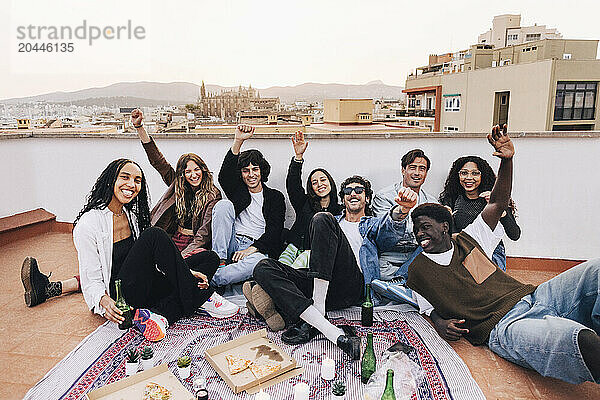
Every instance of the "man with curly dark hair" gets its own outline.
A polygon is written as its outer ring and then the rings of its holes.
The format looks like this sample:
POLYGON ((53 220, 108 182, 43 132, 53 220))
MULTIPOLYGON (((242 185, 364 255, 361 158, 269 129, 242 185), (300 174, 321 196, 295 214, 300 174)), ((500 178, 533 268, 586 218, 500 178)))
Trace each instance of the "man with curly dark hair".
POLYGON ((395 198, 396 206, 382 217, 371 216, 370 205, 373 194, 369 180, 359 176, 353 176, 343 181, 339 194, 345 208, 342 214, 334 217, 331 213, 319 212, 313 217, 309 230, 311 249, 308 269, 296 270, 276 260, 270 259, 261 260, 255 268, 254 277, 257 283, 253 289, 260 286, 265 293, 256 309, 266 319, 269 326, 276 318, 285 322, 290 328, 282 334, 282 340, 289 344, 301 344, 309 341, 320 332, 353 359, 360 358, 360 340, 352 329, 346 326, 338 327, 330 323, 325 316, 326 310, 334 310, 360 304, 363 300, 366 284, 379 277, 378 252, 386 250, 395 244, 405 228, 409 210, 415 205, 417 194, 409 188, 402 188, 395 198), (266 302, 271 306, 268 310, 265 306, 266 302))
POLYGON ((260 151, 253 149, 240 152, 242 144, 253 136, 254 127, 247 125, 239 125, 236 129, 233 144, 224 159, 218 178, 220 184, 228 199, 221 200, 214 206, 212 216, 212 247, 222 261, 212 281, 217 287, 244 281, 251 277, 256 263, 267 256, 278 258, 283 246, 282 237, 285 215, 284 195, 279 191, 266 186, 271 167, 260 151))

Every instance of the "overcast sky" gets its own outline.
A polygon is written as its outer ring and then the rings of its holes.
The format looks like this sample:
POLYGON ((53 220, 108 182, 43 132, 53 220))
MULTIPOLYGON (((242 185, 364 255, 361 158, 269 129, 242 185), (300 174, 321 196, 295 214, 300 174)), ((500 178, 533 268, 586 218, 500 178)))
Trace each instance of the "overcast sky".
POLYGON ((253 1, 77 0, 54 0, 46 2, 27 0, 0 0, 0 55, 0 98, 19 97, 55 91, 70 91, 125 81, 200 82, 230 86, 251 84, 259 88, 280 85, 296 85, 306 82, 359 84, 381 79, 385 84, 403 85, 409 72, 426 63, 428 54, 459 50, 475 43, 478 35, 490 29, 494 14, 522 14, 522 25, 544 24, 556 28, 568 39, 600 39, 599 1, 438 1, 358 1, 304 0, 295 2, 258 0, 253 1), (18 26, 81 26, 83 21, 98 27, 125 25, 130 19, 133 27, 140 26, 145 30, 145 39, 96 40, 91 46, 84 40, 75 39, 73 53, 18 52, 18 46, 35 40, 17 40, 18 26))

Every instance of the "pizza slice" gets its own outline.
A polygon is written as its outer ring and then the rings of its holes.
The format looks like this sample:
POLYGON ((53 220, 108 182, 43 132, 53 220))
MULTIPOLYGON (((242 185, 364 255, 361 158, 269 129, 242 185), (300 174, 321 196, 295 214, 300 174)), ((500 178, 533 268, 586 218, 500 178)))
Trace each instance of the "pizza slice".
POLYGON ((249 360, 239 357, 231 355, 228 355, 225 357, 227 360, 230 374, 236 374, 245 370, 252 362, 253 361, 249 360))
POLYGON ((144 391, 143 400, 169 400, 171 397, 171 393, 168 389, 154 382, 149 382, 146 386, 144 391))
POLYGON ((272 373, 281 369, 281 365, 279 364, 251 364, 249 367, 251 371, 257 379, 260 379, 272 373))

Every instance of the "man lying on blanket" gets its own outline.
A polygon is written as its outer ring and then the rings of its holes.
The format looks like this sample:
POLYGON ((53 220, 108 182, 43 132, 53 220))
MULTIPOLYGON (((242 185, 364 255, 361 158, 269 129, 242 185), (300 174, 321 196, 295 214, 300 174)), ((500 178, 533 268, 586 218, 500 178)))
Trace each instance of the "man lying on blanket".
POLYGON ((430 203, 421 205, 412 211, 415 236, 423 250, 410 265, 407 284, 426 299, 416 295, 421 310, 429 313, 439 334, 447 340, 456 340, 463 336, 474 345, 488 343, 490 349, 505 359, 534 370, 545 376, 550 376, 572 383, 591 381, 600 382, 600 310, 599 291, 600 259, 591 260, 574 267, 537 287, 521 283, 507 275, 491 261, 492 253, 503 235, 503 228, 498 222, 509 201, 511 193, 514 148, 505 126, 501 129, 496 125, 487 139, 496 151, 492 154, 501 160, 496 183, 491 193, 489 203, 475 221, 455 236, 451 238, 452 216, 444 206, 430 203))

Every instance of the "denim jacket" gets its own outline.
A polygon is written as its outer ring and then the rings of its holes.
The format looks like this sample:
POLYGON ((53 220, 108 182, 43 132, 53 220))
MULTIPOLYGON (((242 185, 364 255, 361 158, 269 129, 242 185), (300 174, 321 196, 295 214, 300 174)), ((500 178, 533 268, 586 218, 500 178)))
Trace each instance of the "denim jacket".
MULTIPOLYGON (((407 277, 407 266, 403 265, 411 256, 418 247, 416 239, 413 233, 413 228, 412 221, 409 216, 406 223, 406 228, 395 245, 390 249, 380 253, 381 280, 388 280, 393 277, 400 276, 407 277)), ((378 216, 388 214, 390 209, 395 205, 394 198, 402 186, 402 182, 398 182, 379 191, 374 197, 372 206, 374 214, 378 216)), ((426 203, 438 203, 436 198, 421 188, 418 195, 417 206, 426 203)))
MULTIPOLYGON (((408 217, 401 221, 394 221, 391 217, 391 209, 390 212, 378 217, 372 216, 366 216, 362 217, 359 223, 359 231, 363 239, 361 247, 359 251, 359 261, 366 284, 380 277, 379 260, 378 253, 391 250, 405 232, 408 217)), ((345 210, 342 214, 335 217, 339 223, 345 215, 345 210)))

